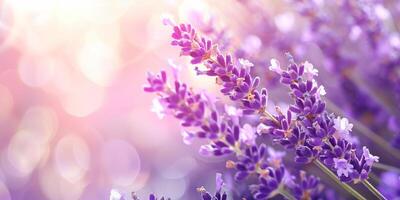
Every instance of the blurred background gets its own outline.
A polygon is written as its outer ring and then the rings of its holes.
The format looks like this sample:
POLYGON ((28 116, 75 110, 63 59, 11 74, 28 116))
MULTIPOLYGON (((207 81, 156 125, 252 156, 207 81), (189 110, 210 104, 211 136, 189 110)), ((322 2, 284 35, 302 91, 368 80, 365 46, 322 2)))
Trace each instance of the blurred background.
MULTIPOLYGON (((122 194, 128 194, 135 190, 142 199, 151 192, 177 199, 186 199, 201 185, 214 187, 214 176, 219 167, 223 167, 220 162, 199 157, 195 148, 184 145, 181 139, 179 125, 175 120, 168 118, 161 120, 151 111, 152 95, 144 94, 142 87, 146 80, 146 71, 157 71, 168 66, 168 59, 178 57, 178 51, 169 46, 170 28, 162 25, 162 17, 170 15, 176 20, 194 19, 199 16, 189 14, 196 10, 205 13, 201 17, 210 18, 206 14, 211 11, 218 13, 218 8, 228 3, 238 6, 236 1, 219 2, 215 5, 205 1, 188 0, 2 0, 0 6, 0 200, 21 199, 109 199, 111 189, 115 189, 122 194), (208 176, 196 175, 195 171, 201 171, 209 169, 208 176), (213 167, 207 162, 220 163, 213 167)), ((204 82, 193 79, 191 83, 204 87, 204 82)), ((188 71, 182 70, 183 76, 192 77, 188 71)), ((230 16, 238 16, 232 12, 230 16)))
POLYGON ((216 170, 207 172, 210 176, 193 180, 187 177, 204 166, 195 148, 184 145, 181 139, 178 123, 172 119, 159 120, 156 114, 150 112, 152 96, 142 92, 146 71, 156 71, 167 65, 168 56, 175 57, 180 54, 169 45, 170 28, 162 25, 162 16, 169 13, 177 19, 182 18, 193 8, 202 8, 208 3, 199 1, 151 0, 2 0, 0 4, 0 200, 21 199, 108 199, 111 188, 123 193, 137 192, 139 197, 147 196, 150 191, 176 199, 185 198, 186 192, 202 185, 212 185, 216 170))
MULTIPOLYGON (((213 189, 215 173, 224 169, 224 161, 216 159, 198 157, 196 144, 188 146, 182 142, 179 125, 176 120, 169 117, 160 120, 152 110, 152 95, 145 94, 142 89, 148 71, 158 72, 162 68, 179 68, 183 79, 197 89, 216 90, 214 81, 196 78, 194 72, 185 68, 177 49, 170 46, 170 27, 162 26, 162 19, 168 16, 180 22, 191 22, 197 27, 205 27, 212 22, 214 27, 230 29, 223 35, 229 38, 230 46, 239 47, 248 54, 261 48, 263 43, 268 43, 269 30, 267 26, 255 31, 248 22, 263 21, 261 16, 251 16, 251 10, 246 10, 239 1, 231 0, 76 0, 0 0, 0 200, 37 199, 64 200, 109 199, 112 188, 122 194, 129 194, 134 191, 143 199, 150 193, 167 196, 173 199, 191 199, 199 186, 213 189), (245 31, 264 33, 263 41, 245 31)), ((303 24, 277 1, 264 1, 272 22, 283 34, 295 30, 294 26, 303 24)), ((331 94, 335 95, 335 83, 325 69, 319 68, 321 74, 325 75, 322 83, 330 87, 331 94)), ((318 61, 322 56, 321 49, 310 45, 311 61, 319 65, 327 64, 318 61)), ((271 57, 282 56, 267 50, 268 56, 262 57, 263 63, 255 63, 267 67, 271 57)), ((295 55, 304 55, 305 49, 295 48, 295 55)), ((400 46, 398 34, 395 41, 400 46)), ((228 183, 230 176, 225 174, 228 183)))

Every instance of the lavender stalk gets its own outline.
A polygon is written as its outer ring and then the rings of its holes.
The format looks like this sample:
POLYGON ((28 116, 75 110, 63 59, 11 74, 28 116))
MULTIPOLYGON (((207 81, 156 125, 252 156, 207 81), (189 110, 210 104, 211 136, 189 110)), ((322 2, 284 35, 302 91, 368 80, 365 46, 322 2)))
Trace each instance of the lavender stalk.
MULTIPOLYGON (((204 38, 200 38, 191 26, 182 24, 178 26, 174 26, 173 40, 172 45, 176 45, 181 47, 181 55, 192 57, 191 64, 198 64, 200 63, 206 66, 206 70, 201 70, 197 69, 198 74, 203 74, 216 77, 220 80, 222 87, 221 92, 230 97, 231 100, 240 102, 244 109, 244 114, 258 114, 261 118, 266 117, 262 125, 270 127, 268 132, 275 137, 274 141, 281 144, 287 148, 294 148, 297 155, 295 161, 301 163, 308 163, 314 160, 320 160, 332 170, 336 171, 338 176, 342 182, 354 181, 356 183, 367 179, 373 162, 377 161, 378 157, 371 155, 365 146, 362 155, 356 153, 356 147, 346 138, 348 133, 347 126, 344 130, 336 129, 332 114, 328 115, 325 110, 325 103, 319 98, 322 88, 318 87, 313 77, 315 74, 313 67, 306 63, 299 66, 294 63, 291 64, 287 70, 282 70, 279 65, 275 65, 274 71, 281 75, 281 82, 290 86, 292 91, 291 96, 295 99, 295 103, 287 112, 287 116, 278 111, 279 115, 275 116, 267 114, 265 105, 267 96, 267 91, 263 88, 260 93, 256 89, 259 83, 259 77, 253 78, 248 71, 242 61, 240 66, 234 66, 232 57, 228 55, 224 56, 213 46, 211 41, 204 38), (292 121, 292 111, 296 114, 297 118, 292 121)), ((338 123, 342 123, 340 117, 338 123)))
POLYGON ((333 180, 339 185, 343 188, 348 192, 353 195, 356 199, 361 200, 366 200, 366 198, 364 197, 347 184, 346 183, 342 183, 332 171, 330 170, 323 164, 320 161, 316 160, 314 162, 317 167, 318 167, 325 173, 333 180))
POLYGON ((203 94, 194 92, 188 89, 187 85, 179 82, 175 80, 175 87, 171 88, 167 82, 167 74, 163 71, 157 75, 149 74, 148 79, 148 85, 144 87, 145 91, 159 94, 159 102, 166 112, 181 120, 181 125, 189 129, 184 131, 184 139, 185 143, 190 143, 193 138, 200 138, 208 140, 208 144, 202 145, 199 151, 203 156, 219 156, 235 154, 237 161, 227 161, 227 167, 236 169, 235 180, 242 181, 250 175, 254 175, 259 179, 257 183, 250 186, 251 191, 255 199, 264 199, 272 196, 280 191, 276 190, 280 187, 286 170, 282 162, 273 162, 266 158, 267 154, 267 148, 265 144, 257 145, 255 141, 256 137, 254 130, 246 130, 246 124, 242 129, 234 118, 223 112, 218 112, 215 108, 214 102, 209 101, 203 94))
MULTIPOLYGON (((355 124, 355 128, 359 131, 358 132, 364 135, 372 141, 374 142, 387 152, 397 159, 400 160, 400 151, 397 149, 392 147, 392 145, 388 144, 384 139, 377 134, 372 131, 362 123, 351 117, 348 118, 355 124)), ((332 102, 326 99, 326 103, 328 107, 329 108, 334 112, 340 114, 342 114, 341 110, 332 102)))
POLYGON ((370 182, 366 180, 362 182, 364 186, 366 186, 375 196, 381 200, 387 200, 387 198, 380 193, 371 183, 368 183, 370 182))

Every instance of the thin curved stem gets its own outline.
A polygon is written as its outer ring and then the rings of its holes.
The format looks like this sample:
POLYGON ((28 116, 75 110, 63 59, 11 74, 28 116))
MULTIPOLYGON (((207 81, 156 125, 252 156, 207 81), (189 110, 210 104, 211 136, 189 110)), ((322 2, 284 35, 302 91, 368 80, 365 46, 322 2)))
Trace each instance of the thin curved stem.
MULTIPOLYGON (((363 124, 357 120, 351 117, 348 117, 349 119, 355 126, 354 128, 358 130, 358 132, 362 134, 371 140, 382 148, 387 152, 397 159, 400 160, 400 151, 392 147, 387 141, 377 134, 372 131, 367 127, 363 124)), ((326 100, 326 104, 329 109, 334 112, 338 114, 343 115, 342 111, 332 102, 327 99, 326 100)))
POLYGON ((362 180, 363 185, 367 187, 375 196, 381 200, 387 200, 385 196, 383 196, 371 183, 370 184, 368 180, 364 180, 363 182, 362 180))
POLYGON ((372 172, 369 173, 369 178, 371 178, 371 180, 377 184, 381 183, 380 182, 380 178, 372 172))
POLYGON ((297 199, 288 192, 288 191, 283 188, 281 188, 278 190, 279 194, 280 194, 285 198, 289 200, 295 200, 297 199))
POLYGON ((366 198, 359 193, 347 184, 340 181, 336 175, 322 163, 318 160, 314 160, 314 164, 317 166, 326 174, 340 186, 350 194, 356 198, 356 199, 361 200, 366 200, 366 198))

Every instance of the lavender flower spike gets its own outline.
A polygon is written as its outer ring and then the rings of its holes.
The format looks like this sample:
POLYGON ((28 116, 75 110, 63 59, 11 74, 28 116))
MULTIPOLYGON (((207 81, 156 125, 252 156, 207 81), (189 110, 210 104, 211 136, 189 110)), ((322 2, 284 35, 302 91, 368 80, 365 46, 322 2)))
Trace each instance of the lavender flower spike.
POLYGON ((258 77, 254 78, 250 75, 249 71, 239 65, 235 65, 232 57, 228 55, 224 56, 219 52, 217 48, 211 48, 212 44, 209 40, 199 37, 194 29, 189 25, 180 25, 174 27, 173 40, 172 44, 177 45, 181 47, 181 55, 192 56, 192 63, 201 63, 207 67, 207 71, 197 71, 201 74, 218 77, 217 78, 222 86, 221 92, 230 97, 231 101, 241 101, 245 114, 249 114, 254 113, 259 114, 265 119, 263 123, 270 127, 269 133, 274 136, 274 141, 281 144, 287 148, 294 148, 296 153, 295 161, 299 163, 309 163, 316 159, 322 162, 337 174, 341 181, 346 182, 352 181, 357 182, 367 179, 372 166, 371 162, 366 163, 364 154, 357 154, 356 149, 356 145, 351 143, 347 138, 338 136, 334 121, 335 117, 327 113, 324 102, 321 97, 325 94, 325 90, 318 85, 314 77, 318 75, 318 71, 311 63, 307 62, 298 65, 291 59, 292 62, 287 69, 282 69, 277 60, 271 60, 272 65, 271 69, 279 74, 281 78, 281 83, 288 86, 291 90, 290 95, 294 101, 285 115, 279 109, 278 116, 273 116, 266 111, 267 95, 267 91, 264 87, 259 93, 256 89, 260 81, 258 77), (296 117, 292 119, 292 114, 296 117))
POLYGON ((378 157, 371 155, 366 147, 363 148, 363 153, 356 149, 356 145, 349 142, 349 136, 353 126, 344 118, 336 117, 332 114, 328 114, 325 108, 325 103, 321 97, 317 92, 320 87, 314 78, 317 74, 310 63, 306 62, 299 65, 292 62, 287 69, 279 73, 282 84, 287 85, 290 89, 290 94, 294 103, 290 106, 286 116, 281 114, 278 118, 282 125, 271 124, 270 133, 275 136, 275 140, 288 148, 294 148, 296 151, 296 161, 300 163, 308 163, 317 158, 337 174, 341 181, 346 182, 352 181, 357 182, 362 181, 367 179, 373 163, 378 161, 378 157), (292 111, 296 117, 292 119, 292 111))
MULTIPOLYGON (((233 154, 237 157, 237 161, 228 161, 227 168, 235 168, 237 171, 235 175, 236 180, 240 181, 251 175, 255 175, 259 181, 250 187, 254 198, 257 199, 265 199, 271 195, 275 195, 277 190, 281 184, 285 173, 285 168, 281 162, 269 162, 266 156, 267 148, 265 144, 259 145, 255 142, 256 137, 254 129, 250 125, 246 124, 241 127, 236 116, 235 118, 223 111, 214 110, 215 105, 201 94, 188 90, 186 84, 175 81, 175 88, 173 89, 168 85, 166 73, 162 71, 159 75, 149 74, 148 81, 148 85, 144 87, 145 91, 156 93, 159 95, 159 101, 167 111, 181 121, 183 127, 190 127, 190 131, 186 130, 183 135, 185 139, 197 137, 198 138, 206 139, 210 142, 200 147, 200 154, 207 156, 219 156, 233 154)), ((212 199, 208 193, 203 193, 203 199, 212 199)), ((220 195, 221 199, 227 198, 220 195)))
POLYGON ((256 89, 261 81, 259 77, 252 78, 249 67, 253 65, 241 59, 241 65, 234 65, 234 58, 230 55, 222 55, 215 44, 213 46, 212 41, 203 37, 199 37, 191 25, 182 24, 178 26, 174 26, 172 35, 173 41, 170 43, 175 46, 179 46, 181 50, 181 55, 191 57, 191 64, 201 64, 205 65, 207 69, 204 71, 196 69, 197 73, 216 77, 219 83, 222 87, 221 92, 232 100, 240 100, 244 108, 243 114, 259 113, 263 113, 266 108, 267 98, 267 90, 264 88, 260 90, 256 89))

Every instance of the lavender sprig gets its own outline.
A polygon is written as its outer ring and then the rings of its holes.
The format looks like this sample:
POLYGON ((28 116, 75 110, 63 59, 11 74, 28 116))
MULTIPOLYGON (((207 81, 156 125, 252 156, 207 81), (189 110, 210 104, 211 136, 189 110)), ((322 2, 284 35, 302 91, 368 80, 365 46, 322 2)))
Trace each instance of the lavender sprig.
POLYGON ((251 185, 251 191, 255 199, 264 199, 275 194, 281 183, 284 175, 285 169, 282 163, 278 165, 269 163, 267 157, 265 144, 257 145, 255 141, 256 136, 254 130, 246 134, 241 129, 239 125, 229 116, 225 113, 216 111, 213 102, 207 100, 202 94, 193 92, 187 89, 186 85, 175 80, 175 89, 170 88, 167 82, 167 78, 166 74, 163 70, 159 75, 149 74, 148 79, 148 85, 144 87, 145 91, 159 94, 159 100, 166 111, 182 121, 182 126, 186 127, 190 127, 193 131, 185 131, 185 139, 188 140, 195 137, 208 139, 209 143, 200 147, 200 154, 207 156, 220 156, 234 153, 237 158, 237 162, 230 161, 229 168, 234 168, 238 171, 235 177, 238 180, 242 180, 250 175, 255 175, 258 180, 257 184, 251 185))
MULTIPOLYGON (((270 132, 275 134, 276 138, 275 141, 280 141, 289 148, 295 148, 297 156, 295 161, 306 163, 316 160, 320 160, 332 170, 336 172, 338 177, 344 182, 354 181, 355 183, 366 180, 373 163, 379 158, 371 155, 366 147, 363 148, 363 154, 357 153, 354 145, 342 136, 334 136, 336 129, 334 128, 333 117, 328 115, 325 109, 325 105, 316 94, 319 88, 314 86, 313 79, 314 69, 303 65, 298 66, 293 62, 288 70, 284 71, 276 67, 276 71, 282 75, 282 83, 290 85, 296 103, 288 112, 287 116, 280 114, 280 120, 270 114, 267 115, 269 118, 266 125, 271 126, 270 132), (291 110, 299 115, 293 124, 290 117, 291 110), (290 126, 294 127, 288 132, 286 132, 290 126), (289 135, 278 133, 291 133, 289 135)), ((247 111, 246 114, 253 113, 262 114, 266 113, 265 106, 260 104, 261 98, 254 86, 257 86, 259 82, 258 77, 253 79, 244 66, 235 66, 232 62, 232 58, 228 55, 224 57, 219 53, 217 48, 212 46, 212 42, 204 38, 199 38, 193 28, 189 25, 180 25, 174 27, 173 40, 172 45, 176 45, 181 47, 181 55, 186 55, 192 57, 192 64, 201 63, 207 67, 207 70, 198 72, 205 75, 214 76, 222 80, 223 89, 220 91, 234 100, 239 100, 247 111)), ((267 99, 266 88, 264 94, 263 99, 267 99)))
MULTIPOLYGON (((321 99, 317 91, 323 89, 318 86, 313 78, 317 72, 310 63, 305 63, 299 66, 293 62, 286 71, 277 66, 273 66, 275 71, 281 75, 281 83, 289 85, 292 91, 290 96, 294 97, 295 104, 291 106, 286 116, 281 113, 276 117, 271 117, 265 121, 266 125, 271 126, 270 133, 276 137, 275 141, 279 142, 287 148, 295 148, 297 153, 296 162, 309 163, 314 159, 320 159, 333 169, 336 169, 341 180, 347 182, 352 180, 357 181, 366 179, 373 163, 377 158, 373 157, 375 160, 369 160, 365 163, 365 158, 371 158, 370 153, 357 157, 355 151, 355 147, 343 137, 332 137, 335 132, 333 117, 328 115, 325 109, 325 104, 321 99), (297 118, 292 122, 291 115, 292 111, 297 114, 297 118), (350 177, 348 171, 354 172, 350 177), (354 170, 349 168, 357 166, 354 170), (349 159, 353 156, 353 160, 349 159), (347 160, 346 164, 343 160, 347 160)), ((189 25, 174 26, 173 40, 172 44, 181 46, 181 55, 190 55, 197 63, 201 62, 208 68, 200 73, 212 76, 216 76, 223 82, 221 92, 231 98, 231 100, 240 100, 243 106, 246 110, 245 114, 250 114, 256 112, 261 113, 265 113, 265 105, 267 97, 267 93, 264 87, 261 97, 256 89, 259 82, 259 77, 253 78, 246 70, 243 66, 234 66, 232 62, 232 58, 228 55, 224 57, 217 51, 211 51, 211 41, 204 38, 199 39, 194 29, 189 25), (199 57, 197 52, 202 52, 202 56, 199 57), (216 57, 216 62, 212 57, 216 57), (185 37, 188 35, 192 37, 185 37)))
MULTIPOLYGON (((379 120, 386 121, 395 116, 377 96, 374 92, 358 79, 350 74, 350 68, 358 64, 359 61, 343 53, 343 47, 348 38, 347 37, 339 37, 333 33, 338 28, 332 27, 333 21, 324 20, 324 23, 320 23, 321 16, 324 11, 318 9, 313 1, 299 1, 300 13, 308 18, 313 23, 319 23, 318 28, 311 28, 315 42, 323 51, 322 51, 339 73, 343 90, 348 94, 353 94, 363 100, 349 97, 351 99, 356 99, 356 101, 349 100, 354 114, 370 112, 379 120), (361 107, 364 109, 356 109, 361 107)), ((398 83, 397 73, 392 68, 400 62, 400 55, 390 43, 389 33, 385 32, 382 23, 375 14, 374 10, 379 8, 380 10, 385 9, 379 1, 371 1, 367 3, 362 1, 344 0, 341 6, 346 14, 349 14, 352 23, 343 24, 349 33, 357 29, 360 33, 364 32, 374 53, 374 56, 366 56, 374 59, 369 62, 374 63, 379 67, 378 71, 384 75, 384 82, 395 79, 387 85, 394 85, 394 89, 398 83)), ((384 142, 383 138, 379 136, 379 138, 368 133, 366 131, 374 133, 363 128, 359 128, 359 131, 375 142, 378 140, 384 142)), ((384 145, 386 151, 397 158, 400 156, 398 151, 388 146, 384 145)), ((396 141, 399 137, 396 131, 393 147, 397 148, 396 141)), ((400 97, 396 91, 394 96, 400 97)), ((360 56, 365 58, 365 55, 360 56)))
POLYGON ((270 133, 275 136, 276 140, 285 146, 296 149, 296 161, 302 163, 308 163, 315 159, 319 160, 336 172, 341 181, 346 182, 352 181, 357 182, 362 181, 367 179, 373 163, 378 161, 378 157, 370 155, 368 148, 364 146, 362 154, 356 152, 356 146, 349 139, 352 126, 346 120, 328 113, 325 109, 325 104, 321 97, 323 87, 319 86, 314 78, 317 73, 311 64, 306 62, 300 65, 292 62, 286 71, 282 69, 276 70, 281 77, 281 82, 289 87, 291 91, 290 95, 295 102, 289 108, 287 116, 281 115, 279 119, 284 126, 277 126, 271 123, 270 133), (296 113, 296 118, 292 121, 290 112, 296 113), (284 132, 293 134, 285 137, 284 132))
POLYGON ((203 64, 208 68, 205 70, 195 69, 199 75, 201 74, 217 77, 217 81, 222 87, 221 92, 232 100, 241 102, 243 106, 244 114, 258 113, 265 114, 267 99, 267 90, 264 88, 260 90, 256 89, 260 82, 260 78, 258 77, 253 78, 250 73, 248 66, 242 63, 240 67, 233 64, 233 60, 231 55, 222 55, 216 46, 212 45, 212 41, 198 36, 190 24, 182 24, 178 26, 174 26, 174 31, 172 35, 173 41, 170 43, 175 46, 179 46, 181 49, 181 55, 190 56, 192 64, 203 64))

